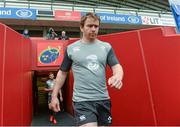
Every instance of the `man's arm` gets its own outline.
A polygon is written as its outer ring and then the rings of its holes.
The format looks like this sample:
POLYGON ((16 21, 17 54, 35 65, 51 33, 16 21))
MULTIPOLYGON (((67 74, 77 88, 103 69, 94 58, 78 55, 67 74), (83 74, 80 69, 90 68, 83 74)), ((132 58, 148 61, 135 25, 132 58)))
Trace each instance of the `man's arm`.
POLYGON ((57 74, 56 78, 55 82, 56 81, 52 95, 52 97, 57 97, 60 87, 61 89, 63 85, 67 76, 67 72, 70 70, 72 63, 72 61, 68 56, 67 50, 65 50, 64 58, 62 63, 60 67, 60 69, 57 74))
POLYGON ((108 64, 111 68, 113 72, 113 75, 109 78, 108 83, 110 85, 112 86, 110 87, 116 87, 114 88, 120 89, 122 86, 123 70, 122 66, 120 65, 118 60, 112 48, 111 48, 108 54, 107 58, 107 62, 108 64))
POLYGON ((61 89, 64 83, 67 76, 67 73, 70 69, 72 64, 72 60, 70 59, 68 55, 67 50, 65 52, 63 61, 60 67, 60 69, 57 74, 56 81, 52 94, 51 105, 51 109, 55 111, 56 112, 60 111, 60 107, 58 98, 57 97, 59 90, 60 89, 61 89))
POLYGON ((55 111, 56 112, 60 111, 60 107, 58 98, 57 98, 59 91, 62 87, 64 83, 67 76, 67 72, 62 72, 64 71, 59 70, 57 74, 56 81, 56 82, 53 89, 51 101, 51 109, 55 111))
POLYGON ((62 90, 61 88, 59 91, 60 102, 61 101, 62 102, 63 101, 62 90))
POLYGON ((60 89, 61 89, 64 83, 67 76, 67 72, 62 72, 64 71, 59 70, 56 77, 56 82, 52 93, 52 97, 57 97, 60 89))
POLYGON ((44 88, 44 91, 46 92, 50 92, 54 89, 52 88, 44 88))
POLYGON ((111 67, 111 68, 113 72, 113 76, 110 77, 108 81, 108 84, 112 86, 110 87, 116 87, 114 88, 120 89, 122 86, 123 73, 124 75, 123 70, 123 69, 121 65, 119 64, 117 64, 111 67))

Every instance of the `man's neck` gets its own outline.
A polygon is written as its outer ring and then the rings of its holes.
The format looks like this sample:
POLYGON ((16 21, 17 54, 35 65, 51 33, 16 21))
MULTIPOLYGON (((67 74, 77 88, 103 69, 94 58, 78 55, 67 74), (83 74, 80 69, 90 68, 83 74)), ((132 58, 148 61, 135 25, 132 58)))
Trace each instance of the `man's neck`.
POLYGON ((82 43, 91 43, 95 42, 96 39, 91 40, 91 39, 84 38, 80 39, 82 40, 82 43))

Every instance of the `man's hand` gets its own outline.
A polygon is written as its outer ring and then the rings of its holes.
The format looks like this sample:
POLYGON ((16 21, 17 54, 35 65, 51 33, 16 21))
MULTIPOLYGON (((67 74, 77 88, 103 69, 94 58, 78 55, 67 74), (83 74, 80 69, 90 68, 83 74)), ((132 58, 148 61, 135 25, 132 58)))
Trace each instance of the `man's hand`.
POLYGON ((64 97, 60 96, 60 101, 63 102, 63 98, 64 97))
POLYGON ((123 84, 122 81, 119 76, 114 75, 108 79, 108 85, 111 85, 111 87, 116 87, 114 88, 120 89, 121 88, 123 84))
POLYGON ((59 112, 60 110, 60 106, 59 101, 57 97, 53 97, 52 96, 51 101, 49 108, 53 110, 55 112, 59 112))

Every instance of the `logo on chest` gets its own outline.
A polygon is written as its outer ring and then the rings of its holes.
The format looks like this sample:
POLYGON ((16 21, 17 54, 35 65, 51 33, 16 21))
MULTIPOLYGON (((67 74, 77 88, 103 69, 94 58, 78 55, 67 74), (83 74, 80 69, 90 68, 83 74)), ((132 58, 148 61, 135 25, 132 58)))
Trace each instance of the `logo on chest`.
POLYGON ((86 57, 87 63, 87 68, 92 71, 97 71, 99 68, 98 57, 95 55, 89 55, 86 57))
POLYGON ((73 48, 73 52, 76 53, 74 52, 80 51, 80 46, 77 46, 73 48))

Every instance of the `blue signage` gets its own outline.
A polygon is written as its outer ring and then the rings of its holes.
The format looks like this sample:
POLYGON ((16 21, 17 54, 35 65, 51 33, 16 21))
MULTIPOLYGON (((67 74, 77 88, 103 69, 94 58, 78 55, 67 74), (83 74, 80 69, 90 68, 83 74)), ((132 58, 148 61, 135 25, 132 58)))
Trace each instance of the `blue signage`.
POLYGON ((175 1, 171 0, 169 0, 170 6, 175 20, 176 24, 177 33, 179 33, 180 35, 180 1, 176 1, 176 0, 175 1))
POLYGON ((123 24, 142 24, 142 21, 140 16, 127 15, 113 14, 101 13, 97 13, 97 14, 100 18, 102 23, 108 23, 123 24))
MULTIPOLYGON (((128 15, 113 14, 103 13, 96 13, 100 18, 102 23, 106 23, 119 24, 142 24, 142 20, 140 16, 128 15)), ((86 14, 85 12, 82 12, 81 15, 82 16, 86 14)))
POLYGON ((0 18, 4 18, 15 19, 30 19, 35 20, 36 18, 36 9, 32 9, 20 8, 0 8, 0 18))
POLYGON ((171 7, 175 20, 178 34, 179 32, 180 34, 180 5, 171 5, 171 7))

